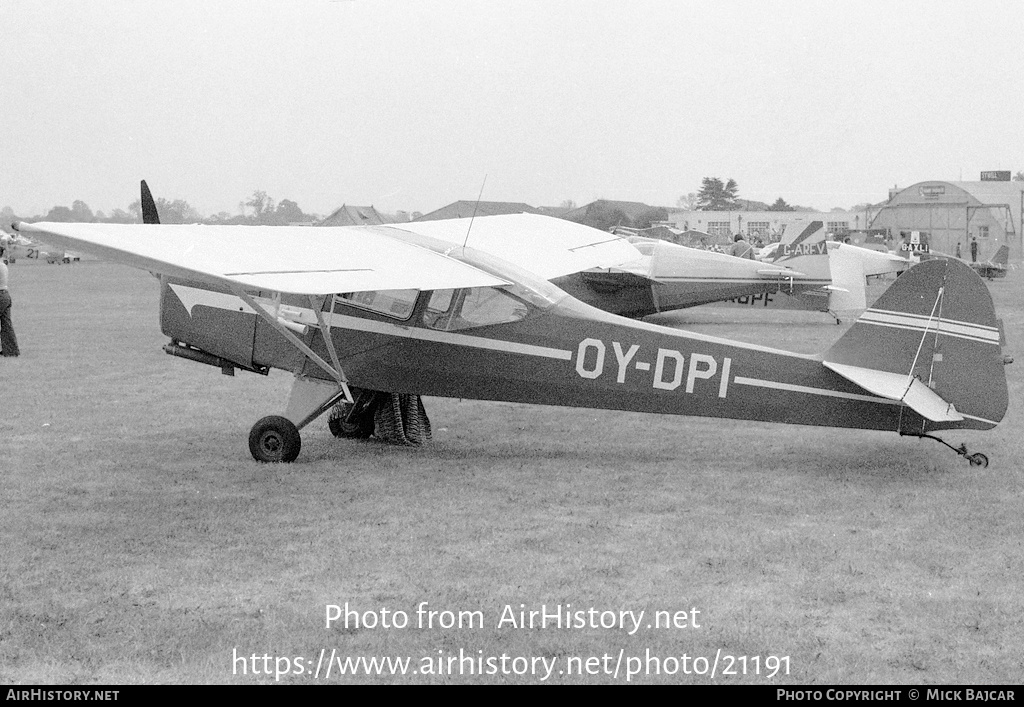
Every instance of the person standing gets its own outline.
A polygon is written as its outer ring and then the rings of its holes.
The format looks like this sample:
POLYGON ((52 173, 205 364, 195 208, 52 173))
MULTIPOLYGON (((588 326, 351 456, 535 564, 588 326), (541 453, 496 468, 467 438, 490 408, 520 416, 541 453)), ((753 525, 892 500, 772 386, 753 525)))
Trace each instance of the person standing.
POLYGON ((972 262, 977 262, 978 245, 975 235, 970 242, 970 248, 971 258, 972 262))
POLYGON ((755 259, 752 246, 744 240, 742 234, 736 234, 734 238, 734 242, 729 253, 735 257, 751 259, 755 259))
POLYGON ((14 357, 20 354, 17 340, 10 315, 12 303, 9 291, 9 273, 7 263, 4 258, 5 252, 5 246, 0 243, 0 355, 7 357, 14 357))
POLYGON ((955 256, 958 259, 962 259, 961 247, 961 243, 958 241, 956 245, 955 256))

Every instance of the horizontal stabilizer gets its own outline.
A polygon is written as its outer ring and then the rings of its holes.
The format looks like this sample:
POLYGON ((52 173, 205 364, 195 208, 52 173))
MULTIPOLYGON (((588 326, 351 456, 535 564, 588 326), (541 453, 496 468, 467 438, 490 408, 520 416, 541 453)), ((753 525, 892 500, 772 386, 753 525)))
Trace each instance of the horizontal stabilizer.
POLYGON ((902 374, 834 363, 825 361, 823 365, 872 393, 888 399, 901 401, 927 419, 936 422, 954 422, 963 420, 962 416, 956 411, 955 406, 944 400, 918 379, 902 374))
POLYGON ((780 279, 803 278, 807 276, 800 272, 788 269, 761 269, 757 271, 759 277, 766 279, 780 279))

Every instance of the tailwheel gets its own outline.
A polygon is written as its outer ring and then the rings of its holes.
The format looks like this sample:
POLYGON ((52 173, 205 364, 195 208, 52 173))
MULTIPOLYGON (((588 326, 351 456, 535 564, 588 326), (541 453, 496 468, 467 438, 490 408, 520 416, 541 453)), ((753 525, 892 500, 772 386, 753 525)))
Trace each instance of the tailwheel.
POLYGON ((910 434, 900 432, 907 436, 912 436, 924 439, 931 439, 940 443, 947 447, 959 455, 967 459, 972 467, 988 468, 989 460, 986 454, 980 452, 972 453, 968 452, 966 444, 962 443, 959 447, 955 447, 938 437, 930 434, 920 433, 910 434))
POLYGON ((972 467, 977 466, 984 468, 988 467, 989 461, 987 456, 983 453, 965 454, 972 467))
POLYGON ((255 460, 262 462, 293 462, 297 457, 301 448, 301 439, 299 431, 295 424, 285 417, 279 416, 267 416, 258 421, 251 429, 249 437, 249 449, 255 460))

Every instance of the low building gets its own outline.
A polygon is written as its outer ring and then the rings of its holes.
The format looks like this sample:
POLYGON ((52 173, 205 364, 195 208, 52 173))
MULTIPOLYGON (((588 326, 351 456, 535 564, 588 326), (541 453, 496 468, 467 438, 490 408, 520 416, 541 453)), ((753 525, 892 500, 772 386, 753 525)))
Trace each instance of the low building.
POLYGON ((363 225, 378 225, 390 223, 394 220, 377 211, 373 206, 355 206, 343 205, 317 224, 317 226, 340 226, 363 225))
POLYGON ((471 218, 475 216, 483 216, 528 213, 541 213, 538 209, 527 204, 515 202, 471 201, 458 201, 418 217, 414 221, 424 221, 463 218, 471 218))
POLYGON ((749 240, 767 243, 779 240, 788 229, 801 230, 814 221, 822 222, 828 232, 841 239, 851 232, 863 230, 869 219, 869 212, 838 210, 826 212, 810 211, 726 211, 670 210, 667 225, 680 230, 695 230, 728 240, 739 233, 749 240))

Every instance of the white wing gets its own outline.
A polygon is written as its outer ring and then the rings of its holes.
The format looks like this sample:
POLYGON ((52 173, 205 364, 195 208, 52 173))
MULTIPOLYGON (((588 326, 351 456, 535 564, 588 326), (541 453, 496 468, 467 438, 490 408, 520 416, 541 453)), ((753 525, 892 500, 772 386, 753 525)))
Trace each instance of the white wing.
POLYGON ((321 295, 343 292, 395 289, 417 289, 424 290, 505 285, 508 281, 424 246, 403 241, 404 233, 386 226, 339 227, 331 228, 242 226, 47 223, 19 224, 18 229, 58 248, 71 249, 159 273, 183 277, 209 283, 296 294, 321 295))
POLYGON ((557 218, 534 214, 514 214, 481 217, 391 224, 394 228, 487 252, 545 279, 549 279, 597 267, 604 268, 622 265, 641 258, 641 253, 624 238, 587 226, 557 218))

